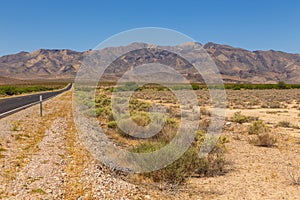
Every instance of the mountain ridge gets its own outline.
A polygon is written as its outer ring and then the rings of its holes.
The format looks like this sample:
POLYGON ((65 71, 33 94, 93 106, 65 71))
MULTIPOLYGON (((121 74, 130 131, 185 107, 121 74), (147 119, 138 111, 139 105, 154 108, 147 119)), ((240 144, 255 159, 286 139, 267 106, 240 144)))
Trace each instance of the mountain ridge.
MULTIPOLYGON (((268 50, 266 51, 262 50, 250 51, 245 49, 233 47, 229 45, 219 44, 208 42, 202 46, 215 62, 225 82, 236 83, 246 82, 249 83, 274 83, 280 81, 284 81, 288 83, 300 83, 300 54, 288 53, 282 51, 268 50)), ((16 54, 5 55, 0 57, 0 76, 18 79, 30 79, 34 80, 39 79, 74 79, 75 76, 84 58, 91 53, 91 50, 79 52, 68 49, 39 49, 32 52, 28 52, 22 51, 16 54)), ((129 45, 117 47, 108 47, 101 50, 101 53, 106 54, 110 52, 117 52, 121 49, 129 49, 139 47, 143 48, 154 47, 155 45, 144 44, 140 43, 133 43, 129 45)), ((191 54, 194 43, 186 43, 175 46, 182 49, 182 53, 191 54)), ((183 63, 177 66, 178 69, 192 77, 194 72, 188 70, 188 66, 183 63)), ((142 56, 144 62, 155 60, 151 53, 147 58, 142 56)), ((132 62, 136 65, 139 63, 133 56, 132 62)), ((170 55, 168 63, 172 64, 170 55)), ((116 66, 116 68, 122 68, 123 66, 116 66)), ((194 77, 193 81, 199 80, 194 77)))

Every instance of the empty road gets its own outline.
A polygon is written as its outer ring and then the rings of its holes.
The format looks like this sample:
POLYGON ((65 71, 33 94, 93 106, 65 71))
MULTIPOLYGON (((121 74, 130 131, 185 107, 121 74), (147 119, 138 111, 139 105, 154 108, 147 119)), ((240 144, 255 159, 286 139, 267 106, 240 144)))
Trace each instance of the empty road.
POLYGON ((40 95, 42 95, 43 101, 62 93, 71 89, 72 88, 72 84, 69 84, 68 87, 65 88, 61 90, 35 94, 27 95, 23 96, 15 97, 0 99, 0 118, 2 118, 16 112, 20 110, 31 106, 39 102, 40 100, 40 95))

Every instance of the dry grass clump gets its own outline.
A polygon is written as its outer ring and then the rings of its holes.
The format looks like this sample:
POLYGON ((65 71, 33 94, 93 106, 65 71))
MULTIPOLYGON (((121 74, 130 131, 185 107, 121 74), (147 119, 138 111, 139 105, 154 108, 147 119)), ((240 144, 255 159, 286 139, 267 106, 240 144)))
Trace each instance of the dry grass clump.
POLYGON ((288 169, 288 172, 289 180, 293 183, 291 184, 300 185, 300 171, 295 169, 288 169))
POLYGON ((249 122, 257 121, 260 118, 251 116, 246 116, 241 113, 241 111, 237 111, 239 112, 235 112, 234 115, 231 120, 233 122, 241 124, 249 122))
POLYGON ((200 110, 200 114, 206 116, 211 116, 211 112, 207 109, 203 107, 201 107, 200 110))
POLYGON ((279 121, 277 125, 277 126, 282 127, 289 128, 291 125, 291 123, 287 121, 279 121))
POLYGON ((19 121, 14 121, 11 125, 10 130, 13 131, 20 131, 21 129, 21 122, 19 121))
MULTIPOLYGON (((7 151, 5 148, 1 147, 0 147, 0 159, 5 157, 6 156, 1 153, 7 151)), ((1 145, 1 144, 0 143, 0 145, 1 145)))
POLYGON ((279 101, 272 101, 270 102, 264 102, 261 106, 261 108, 270 108, 274 109, 281 108, 283 107, 279 101))
POLYGON ((46 194, 46 193, 43 189, 39 188, 35 189, 34 189, 29 192, 32 194, 37 194, 35 193, 42 194, 46 194))
POLYGON ((253 141, 255 142, 254 143, 258 146, 270 147, 274 146, 275 142, 276 144, 277 139, 270 133, 262 133, 257 135, 257 139, 253 141))
POLYGON ((299 129, 299 126, 298 125, 294 125, 291 123, 287 121, 279 121, 276 126, 280 127, 289 128, 299 129))
POLYGON ((258 146, 270 147, 274 146, 277 141, 277 140, 274 134, 273 134, 268 126, 266 126, 262 120, 257 120, 259 121, 254 121, 249 127, 248 132, 250 135, 254 135, 254 137, 250 138, 250 142, 258 146))

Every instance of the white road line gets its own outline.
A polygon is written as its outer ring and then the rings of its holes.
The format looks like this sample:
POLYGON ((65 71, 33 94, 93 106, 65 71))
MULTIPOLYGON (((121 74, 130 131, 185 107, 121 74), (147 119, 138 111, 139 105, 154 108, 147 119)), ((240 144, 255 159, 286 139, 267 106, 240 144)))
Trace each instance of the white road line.
POLYGON ((16 108, 12 110, 8 111, 4 113, 2 113, 1 112, 0 117, 4 116, 13 112, 15 112, 19 110, 21 110, 36 104, 40 102, 38 100, 37 102, 31 103, 18 108, 16 108))
MULTIPOLYGON (((31 103, 14 109, 0 114, 0 118, 4 116, 9 115, 11 113, 13 113, 26 108, 29 107, 33 106, 34 105, 39 103, 41 101, 37 101, 32 103, 31 103)), ((45 99, 43 99, 43 102, 50 99, 55 97, 67 91, 67 90, 63 92, 49 97, 45 99)), ((60 90, 56 91, 52 92, 54 93, 60 91, 61 91, 67 88, 70 84, 69 84, 64 88, 60 90)), ((32 94, 35 95, 37 94, 32 94)), ((30 96, 29 94, 28 96, 30 96)))

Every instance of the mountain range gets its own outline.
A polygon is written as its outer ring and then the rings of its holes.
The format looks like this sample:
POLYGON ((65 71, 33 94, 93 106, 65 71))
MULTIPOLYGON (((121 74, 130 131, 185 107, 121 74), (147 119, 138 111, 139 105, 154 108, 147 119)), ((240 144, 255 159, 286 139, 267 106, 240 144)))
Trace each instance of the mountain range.
MULTIPOLYGON (((300 83, 300 54, 294 54, 278 51, 271 50, 265 51, 251 51, 240 48, 236 48, 228 45, 215 44, 210 42, 202 46, 213 60, 219 69, 224 81, 230 83, 275 83, 279 81, 284 81, 288 83, 300 83)), ((85 57, 91 54, 91 50, 83 52, 78 52, 66 49, 58 50, 41 49, 33 52, 21 52, 16 54, 8 55, 0 57, 0 80, 30 80, 73 80, 85 57)), ((173 66, 194 81, 202 81, 201 77, 194 77, 195 71, 191 70, 190 64, 181 60, 172 54, 164 52, 155 52, 149 48, 149 50, 130 53, 119 58, 106 70, 112 80, 121 72, 125 70, 124 65, 136 66, 144 62, 151 62, 159 60, 161 58, 165 59, 164 63, 173 66)), ((98 53, 104 55, 120 51, 120 48, 124 50, 138 47, 147 49, 152 46, 142 43, 134 43, 127 46, 105 48, 98 53)), ((182 54, 190 54, 193 47, 196 43, 186 43, 172 48, 180 48, 182 54)))

